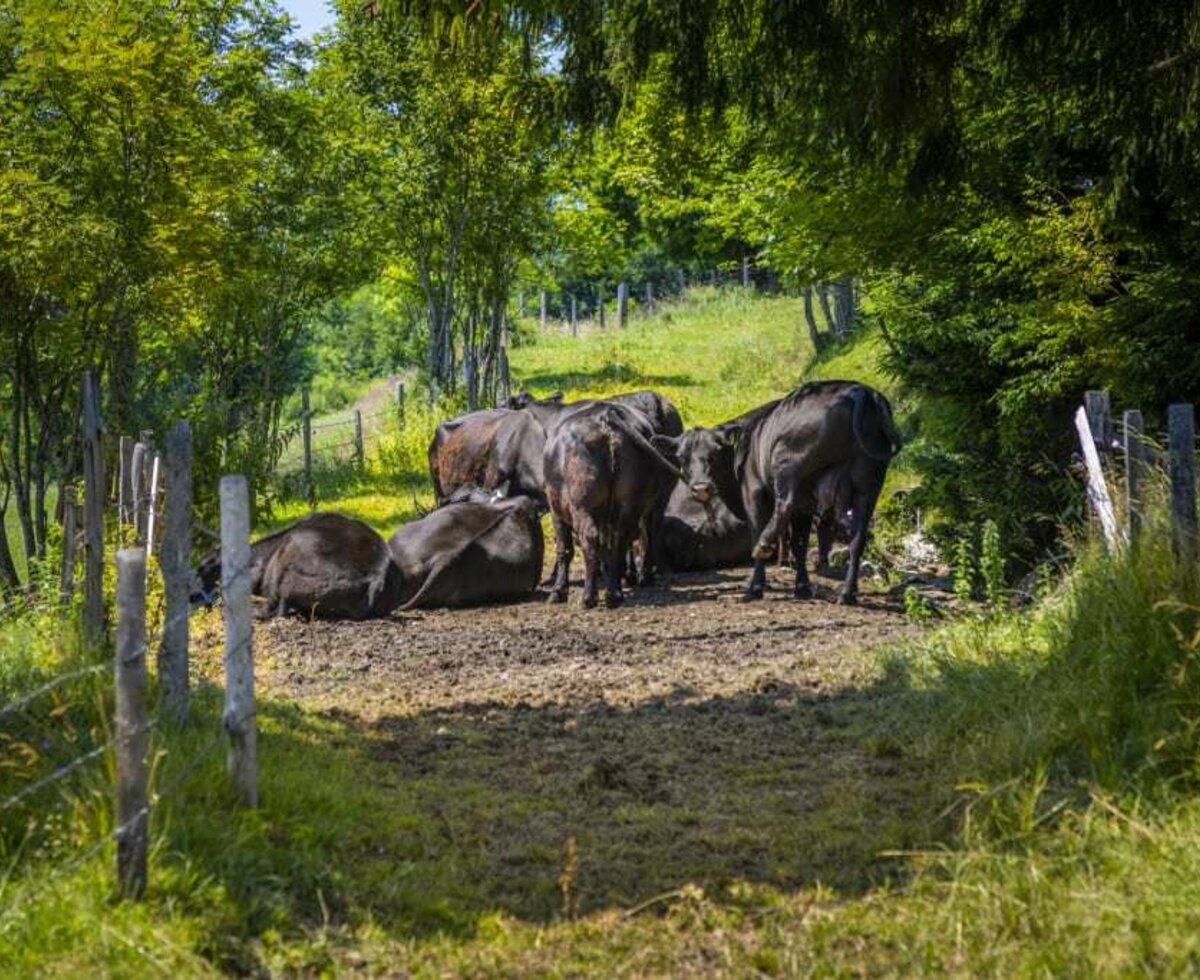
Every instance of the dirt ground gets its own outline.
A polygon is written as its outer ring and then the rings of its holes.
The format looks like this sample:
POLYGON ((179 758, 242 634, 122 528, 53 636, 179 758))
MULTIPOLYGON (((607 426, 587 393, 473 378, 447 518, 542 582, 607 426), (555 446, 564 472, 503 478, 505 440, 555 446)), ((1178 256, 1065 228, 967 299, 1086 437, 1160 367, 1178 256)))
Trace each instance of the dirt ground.
MULTIPOLYGON (((582 610, 577 586, 565 607, 543 601, 482 609, 424 611, 366 623, 308 622, 293 618, 257 624, 255 660, 258 689, 270 697, 294 700, 343 724, 381 775, 369 777, 411 792, 385 804, 412 810, 420 826, 433 826, 455 859, 430 866, 463 876, 444 886, 447 907, 469 912, 498 908, 531 921, 549 921, 565 911, 629 907, 689 882, 710 888, 741 880, 787 889, 821 882, 844 892, 867 888, 901 872, 881 853, 925 840, 920 767, 887 732, 888 689, 874 649, 912 634, 896 602, 867 588, 857 608, 834 605, 832 579, 817 580, 818 599, 798 602, 790 597, 791 570, 771 569, 768 596, 758 604, 739 602, 744 575, 740 570, 678 576, 670 587, 634 591, 620 610, 582 610), (564 891, 564 866, 573 867, 564 891)), ((218 671, 215 643, 206 670, 218 671)))
POLYGON ((910 632, 899 606, 882 594, 866 592, 857 608, 833 604, 834 581, 820 582, 817 599, 800 603, 790 598, 791 571, 780 567, 770 573, 773 589, 761 603, 739 602, 746 573, 741 569, 677 576, 669 587, 629 591, 627 604, 619 610, 581 610, 577 582, 567 605, 549 605, 541 594, 528 603, 466 610, 431 610, 360 623, 280 620, 259 625, 259 677, 270 691, 317 706, 355 705, 355 712, 367 717, 476 703, 576 707, 602 703, 629 707, 654 698, 698 700, 787 683, 816 697, 865 681, 872 667, 859 654, 910 632))

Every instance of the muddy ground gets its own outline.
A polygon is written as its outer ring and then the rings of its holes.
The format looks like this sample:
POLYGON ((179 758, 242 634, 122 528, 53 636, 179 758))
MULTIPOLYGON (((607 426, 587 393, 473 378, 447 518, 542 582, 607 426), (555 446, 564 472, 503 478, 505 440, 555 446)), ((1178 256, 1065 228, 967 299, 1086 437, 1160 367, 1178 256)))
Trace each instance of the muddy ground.
MULTIPOLYGON (((346 725, 380 775, 363 777, 420 790, 393 805, 418 808, 466 877, 448 907, 495 909, 543 922, 567 911, 630 906, 689 882, 709 888, 744 880, 784 888, 821 883, 854 892, 899 873, 884 852, 927 840, 920 766, 889 733, 889 704, 896 692, 883 681, 878 648, 912 634, 896 601, 868 588, 857 608, 834 605, 833 580, 817 580, 818 599, 801 602, 790 598, 791 571, 773 568, 765 601, 741 603, 742 570, 679 576, 669 589, 634 590, 623 609, 582 611, 576 586, 566 607, 539 601, 485 609, 424 611, 366 623, 308 622, 293 618, 258 624, 255 674, 260 692, 298 702, 346 725), (563 874, 576 863, 564 892, 563 874)), ((204 669, 218 670, 215 644, 204 669)))

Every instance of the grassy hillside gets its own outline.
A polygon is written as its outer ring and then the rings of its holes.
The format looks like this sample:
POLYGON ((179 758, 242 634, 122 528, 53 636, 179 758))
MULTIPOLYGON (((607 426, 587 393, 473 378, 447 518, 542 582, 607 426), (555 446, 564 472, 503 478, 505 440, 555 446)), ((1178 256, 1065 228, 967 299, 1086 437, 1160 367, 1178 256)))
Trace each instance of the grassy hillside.
MULTIPOLYGON (((569 400, 644 388, 660 390, 677 405, 687 426, 716 424, 785 393, 807 378, 848 378, 873 384, 889 395, 902 412, 906 406, 879 365, 880 338, 869 332, 814 362, 799 299, 783 296, 766 296, 736 288, 691 288, 685 302, 661 303, 653 316, 633 319, 625 329, 585 326, 577 338, 554 327, 541 332, 533 321, 525 321, 520 332, 526 341, 511 350, 510 365, 514 391, 529 390, 542 397, 561 390, 569 400)), ((439 418, 464 410, 455 403, 432 411, 411 388, 406 430, 389 429, 379 440, 368 440, 368 472, 358 475, 346 464, 317 473, 321 506, 332 506, 388 531, 433 503, 425 452, 439 418)), ((273 508, 263 528, 279 527, 308 511, 302 500, 287 499, 273 508)), ((889 486, 910 482, 900 462, 889 486)), ((340 416, 318 417, 318 424, 340 416)))

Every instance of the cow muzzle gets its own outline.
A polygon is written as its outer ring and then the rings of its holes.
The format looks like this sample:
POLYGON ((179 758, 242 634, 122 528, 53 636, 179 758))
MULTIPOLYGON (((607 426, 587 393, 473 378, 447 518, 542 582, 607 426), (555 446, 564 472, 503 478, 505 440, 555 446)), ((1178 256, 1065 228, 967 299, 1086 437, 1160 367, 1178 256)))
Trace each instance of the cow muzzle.
POLYGON ((708 482, 693 482, 690 487, 693 497, 699 502, 704 503, 708 503, 712 497, 713 493, 713 485, 708 482))

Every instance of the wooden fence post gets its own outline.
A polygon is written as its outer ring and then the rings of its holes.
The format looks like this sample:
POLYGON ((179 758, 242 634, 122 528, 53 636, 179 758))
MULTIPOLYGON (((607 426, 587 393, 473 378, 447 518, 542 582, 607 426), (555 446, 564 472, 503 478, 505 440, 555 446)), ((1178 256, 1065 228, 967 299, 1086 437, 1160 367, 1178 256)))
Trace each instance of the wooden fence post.
POLYGON ((66 485, 61 492, 61 500, 63 515, 63 556, 60 579, 60 600, 63 605, 69 606, 73 598, 77 528, 77 517, 75 487, 66 485))
POLYGON ((105 492, 104 465, 98 372, 94 369, 84 372, 82 389, 83 413, 83 462, 85 489, 85 530, 84 643, 95 648, 103 642, 105 630, 103 598, 103 547, 105 492))
POLYGON ((1168 406, 1168 434, 1173 540, 1178 558, 1189 570, 1197 558, 1197 512, 1196 493, 1194 407, 1190 404, 1176 404, 1168 406))
POLYGON ((403 428, 405 424, 405 387, 403 382, 397 382, 395 388, 395 394, 397 409, 398 419, 400 427, 403 428))
POLYGON ((572 293, 570 300, 571 333, 572 337, 578 337, 577 301, 576 296, 572 293))
POLYGON ((143 510, 144 490, 143 483, 144 469, 143 462, 147 448, 139 441, 134 445, 131 460, 131 521, 134 531, 135 544, 144 544, 143 535, 144 528, 143 517, 143 510))
POLYGON ((599 327, 603 330, 605 327, 605 294, 603 284, 598 285, 598 297, 597 302, 599 317, 599 327))
POLYGON ((310 507, 315 509, 316 503, 316 497, 315 484, 313 478, 312 453, 312 435, 310 401, 309 389, 305 387, 301 392, 302 408, 302 427, 304 466, 305 495, 310 507))
POLYGON ((682 297, 686 290, 686 277, 683 269, 677 269, 677 287, 679 296, 682 297))
POLYGON ((654 291, 652 281, 647 280, 645 284, 645 309, 646 315, 651 315, 654 311, 654 291))
POLYGON ((1143 486, 1148 467, 1148 454, 1144 436, 1144 423, 1141 411, 1136 409, 1123 412, 1123 427, 1126 487, 1126 526, 1131 544, 1136 543, 1142 524, 1142 503, 1143 486))
POLYGON ((1084 402, 1090 429, 1101 453, 1106 456, 1112 453, 1114 436, 1111 414, 1110 398, 1108 391, 1085 391, 1084 402))
POLYGON ((1076 412, 1075 423, 1088 474, 1088 496, 1100 522, 1106 544, 1114 549, 1118 546, 1120 539, 1113 506, 1104 478, 1103 470, 1085 409, 1081 406, 1076 412))
POLYGON ((545 330, 547 323, 547 297, 544 289, 540 291, 539 305, 539 324, 541 329, 545 330))
POLYGON ((145 628, 146 554, 142 548, 122 549, 116 554, 118 612, 117 621, 116 684, 117 844, 117 873, 120 896, 124 898, 139 898, 145 893, 147 877, 148 829, 148 774, 149 726, 145 628))
POLYGON ((118 466, 119 470, 118 483, 118 525, 121 530, 133 520, 132 462, 134 441, 131 437, 123 435, 119 439, 119 447, 118 466))
POLYGON ((628 283, 623 280, 619 282, 617 292, 617 304, 618 324, 619 328, 623 328, 627 326, 628 304, 628 283))
POLYGON ((189 422, 179 421, 166 436, 166 475, 165 530, 160 552, 160 565, 164 581, 165 615, 161 645, 157 657, 161 711, 178 725, 187 721, 189 696, 189 628, 192 537, 192 441, 189 422))
POLYGON ((256 731, 252 645, 252 604, 250 588, 249 504, 247 484, 244 475, 229 475, 220 480, 222 590, 226 634, 225 667, 226 682, 224 724, 229 737, 228 767, 235 792, 245 807, 257 806, 256 731))
POLYGON ((354 444, 357 466, 361 473, 365 468, 365 452, 361 410, 356 409, 354 413, 354 444))
POLYGON ((744 255, 741 264, 741 276, 742 286, 746 288, 750 287, 750 262, 749 257, 744 255))

